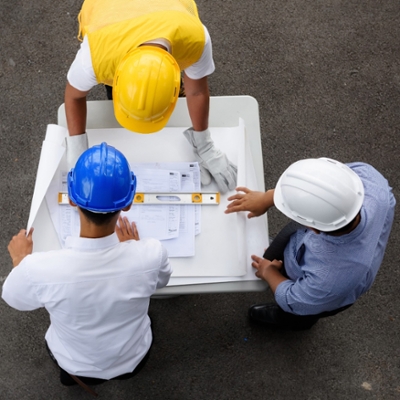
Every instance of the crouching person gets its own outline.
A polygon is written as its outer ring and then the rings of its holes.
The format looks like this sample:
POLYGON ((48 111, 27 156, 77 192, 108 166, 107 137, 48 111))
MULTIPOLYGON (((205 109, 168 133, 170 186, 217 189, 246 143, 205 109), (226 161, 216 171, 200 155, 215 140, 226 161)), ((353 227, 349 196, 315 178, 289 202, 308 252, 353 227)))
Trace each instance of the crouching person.
POLYGON ((44 306, 50 315, 50 325, 45 336, 47 350, 60 369, 60 380, 63 385, 79 384, 91 391, 85 384, 99 384, 111 379, 127 379, 137 374, 147 360, 152 343, 151 323, 148 313, 150 296, 159 288, 166 286, 172 272, 167 253, 159 241, 154 239, 140 240, 135 224, 120 216, 120 212, 130 208, 136 190, 136 178, 123 154, 111 146, 103 143, 85 151, 68 174, 68 191, 71 205, 77 206, 80 218, 80 237, 67 237, 65 249, 33 253, 32 229, 29 233, 22 229, 11 241, 8 248, 14 267, 3 285, 2 298, 13 308, 27 312, 44 306))
POLYGON ((387 180, 372 166, 361 162, 345 164, 326 158, 301 160, 291 165, 281 176, 275 188, 264 193, 252 191, 246 188, 237 188, 238 193, 228 199, 232 201, 225 212, 250 211, 248 218, 263 215, 272 205, 292 220, 274 239, 262 257, 252 255, 252 265, 256 270, 256 276, 266 281, 273 292, 276 303, 256 304, 249 308, 250 321, 269 327, 298 330, 309 329, 321 318, 332 316, 348 308, 371 287, 382 262, 394 218, 395 200, 387 180))

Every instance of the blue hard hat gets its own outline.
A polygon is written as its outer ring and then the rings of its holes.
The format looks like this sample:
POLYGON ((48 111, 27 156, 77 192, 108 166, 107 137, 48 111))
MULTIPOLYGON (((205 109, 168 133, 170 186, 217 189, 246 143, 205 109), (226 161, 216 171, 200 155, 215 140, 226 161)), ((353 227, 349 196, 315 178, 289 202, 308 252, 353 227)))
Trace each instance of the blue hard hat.
POLYGON ((100 213, 107 213, 120 210, 131 204, 136 191, 136 178, 134 174, 130 169, 129 163, 123 154, 118 150, 104 142, 100 145, 95 145, 84 152, 79 158, 74 168, 71 169, 68 175, 68 194, 71 201, 81 208, 100 213))

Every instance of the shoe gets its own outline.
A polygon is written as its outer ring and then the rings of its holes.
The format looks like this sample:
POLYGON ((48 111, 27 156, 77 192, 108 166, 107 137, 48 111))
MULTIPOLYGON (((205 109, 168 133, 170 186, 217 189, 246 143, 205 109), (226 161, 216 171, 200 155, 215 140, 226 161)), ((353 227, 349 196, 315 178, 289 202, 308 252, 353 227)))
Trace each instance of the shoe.
POLYGON ((285 312, 275 303, 269 303, 265 304, 257 304, 250 307, 248 311, 248 315, 251 321, 260 325, 272 328, 291 330, 304 330, 309 329, 318 321, 319 317, 311 315, 303 316, 293 314, 285 312))

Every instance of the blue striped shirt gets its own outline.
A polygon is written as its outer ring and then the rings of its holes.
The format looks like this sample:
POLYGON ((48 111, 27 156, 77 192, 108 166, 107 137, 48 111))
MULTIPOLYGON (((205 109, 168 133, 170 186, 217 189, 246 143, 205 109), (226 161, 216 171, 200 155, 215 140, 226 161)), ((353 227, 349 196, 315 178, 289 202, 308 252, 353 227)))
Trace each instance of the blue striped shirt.
POLYGON ((365 196, 361 212, 361 220, 358 226, 348 234, 340 236, 332 236, 322 232, 318 234, 307 228, 301 229, 292 235, 284 253, 284 264, 287 275, 290 279, 279 284, 275 293, 275 298, 280 307, 285 311, 299 315, 313 315, 326 311, 330 311, 351 304, 371 287, 383 259, 391 228, 394 217, 395 199, 386 179, 370 165, 363 163, 346 164, 359 175, 364 185, 365 191, 365 196))

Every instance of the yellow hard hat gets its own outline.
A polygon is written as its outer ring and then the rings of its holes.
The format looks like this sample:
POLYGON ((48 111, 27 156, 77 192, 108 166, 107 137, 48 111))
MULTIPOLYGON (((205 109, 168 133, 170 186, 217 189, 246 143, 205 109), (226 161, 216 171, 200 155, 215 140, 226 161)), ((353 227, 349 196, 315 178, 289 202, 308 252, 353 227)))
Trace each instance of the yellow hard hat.
POLYGON ((115 116, 120 125, 129 130, 139 133, 153 133, 162 129, 168 121, 176 105, 180 86, 180 69, 174 57, 164 50, 155 46, 140 46, 126 55, 117 67, 113 83, 113 99, 115 116))

